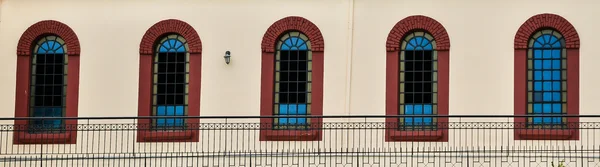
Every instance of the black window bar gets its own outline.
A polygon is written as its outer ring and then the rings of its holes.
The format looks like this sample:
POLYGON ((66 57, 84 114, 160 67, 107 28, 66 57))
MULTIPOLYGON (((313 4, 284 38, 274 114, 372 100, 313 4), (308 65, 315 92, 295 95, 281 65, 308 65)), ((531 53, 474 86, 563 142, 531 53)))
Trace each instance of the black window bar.
MULTIPOLYGON (((189 50, 187 42, 182 36, 175 34, 164 36, 157 44, 152 69, 153 82, 152 95, 152 116, 187 116, 188 110, 188 95, 189 89, 188 85, 189 81, 189 50)), ((152 125, 155 130, 179 130, 185 128, 185 122, 184 118, 158 118, 152 120, 152 125)))
MULTIPOLYGON (((29 116, 34 117, 64 117, 66 113, 67 69, 68 60, 66 48, 64 40, 57 36, 50 35, 40 38, 35 45, 31 59, 30 106, 29 116)), ((64 120, 60 119, 31 119, 28 129, 30 133, 59 133, 64 132, 65 128, 64 120)))
MULTIPOLYGON (((312 67, 312 55, 310 42, 307 36, 299 32, 294 31, 287 32, 282 35, 277 43, 275 58, 274 108, 274 115, 279 116, 294 116, 311 115, 312 67)), ((274 118, 274 129, 307 129, 310 124, 310 119, 302 117, 274 118)))
POLYGON ((564 37, 557 31, 550 29, 545 29, 537 32, 531 36, 528 46, 527 61, 527 108, 526 110, 528 115, 534 115, 533 117, 528 117, 527 122, 528 128, 566 128, 567 118, 560 116, 567 114, 567 62, 566 47, 564 37), (558 117, 535 117, 535 115, 556 115, 558 117))
POLYGON ((436 46, 436 42, 430 34, 422 31, 416 31, 406 35, 401 44, 399 72, 399 115, 414 115, 414 117, 405 117, 399 118, 399 128, 403 130, 435 130, 437 127, 437 117, 418 116, 421 115, 437 115, 438 110, 437 99, 438 88, 437 73, 438 67, 436 46))

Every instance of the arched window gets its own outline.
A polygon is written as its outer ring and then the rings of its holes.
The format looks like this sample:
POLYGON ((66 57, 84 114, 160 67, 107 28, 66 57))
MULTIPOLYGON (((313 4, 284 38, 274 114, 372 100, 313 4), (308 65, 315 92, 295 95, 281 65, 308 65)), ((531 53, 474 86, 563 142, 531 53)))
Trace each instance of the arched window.
MULTIPOLYGON (((310 48, 310 42, 307 36, 297 31, 291 31, 282 35, 277 43, 275 58, 274 102, 273 115, 292 115, 296 116, 301 115, 310 115, 311 99, 312 60, 312 54, 310 48)), ((304 128, 311 123, 307 118, 279 118, 274 120, 275 129, 298 128, 304 128)))
MULTIPOLYGON (((172 34, 166 36, 157 42, 156 51, 153 61, 152 74, 153 79, 152 96, 152 116, 186 116, 188 109, 188 100, 189 68, 189 60, 188 45, 186 41, 182 36, 176 34, 172 34)), ((181 118, 166 119, 162 118, 154 120, 153 125, 157 128, 167 128, 184 127, 184 120, 181 118)))
MULTIPOLYGON (((34 117, 62 117, 66 116, 65 107, 66 109, 67 66, 68 60, 66 52, 66 48, 64 40, 57 36, 51 35, 43 37, 37 41, 33 49, 33 53, 31 59, 31 66, 30 109, 29 116, 34 117)), ((42 120, 32 120, 30 130, 32 132, 60 132, 64 130, 64 121, 60 119, 46 119, 42 120)))
POLYGON ((137 137, 137 142, 199 142, 199 118, 190 118, 200 116, 200 106, 202 53, 202 44, 199 36, 192 26, 183 21, 175 19, 166 19, 158 22, 148 29, 140 42, 139 77, 138 116, 154 116, 158 118, 138 120, 137 137), (161 117, 166 115, 172 118, 161 117))
POLYGON ((72 118, 78 116, 78 104, 80 64, 80 46, 78 38, 74 31, 66 24, 53 20, 45 20, 36 23, 29 27, 22 35, 18 43, 17 52, 16 86, 15 105, 15 117, 34 117, 29 120, 15 120, 14 127, 15 131, 13 139, 14 144, 75 144, 77 136, 77 119, 40 119, 35 117, 68 117, 72 118))
POLYGON ((514 101, 515 127, 514 132, 515 140, 579 140, 579 120, 578 116, 579 110, 579 37, 575 28, 564 18, 555 14, 544 13, 533 16, 523 23, 515 35, 514 48, 514 101), (571 115, 570 118, 563 115, 571 115))
POLYGON ((323 85, 324 63, 324 42, 323 37, 318 27, 310 21, 302 17, 290 16, 278 20, 269 27, 264 34, 261 46, 262 51, 261 60, 261 87, 260 116, 266 116, 260 119, 261 124, 260 141, 318 141, 322 139, 322 118, 317 117, 323 115, 323 85), (311 118, 303 117, 305 115, 316 116, 311 118))
POLYGON ((448 115, 449 79, 449 72, 450 42, 449 37, 443 25, 430 17, 417 15, 400 20, 392 29, 388 35, 386 46, 386 116, 386 141, 390 142, 403 141, 448 141, 448 118, 443 116, 448 115))
MULTIPOLYGON (((527 65, 527 103, 527 114, 532 115, 554 115, 559 116, 567 113, 567 63, 565 41, 562 35, 558 32, 552 29, 545 29, 535 33, 528 42, 527 65)), ((529 126, 538 126, 542 128, 547 127, 564 127, 566 122, 566 117, 529 117, 527 121, 529 126)))
MULTIPOLYGON (((438 97, 437 92, 438 90, 437 85, 438 69, 436 43, 432 36, 428 32, 417 31, 407 34, 401 44, 399 75, 399 96, 400 102, 399 111, 399 115, 437 115, 438 108, 437 103, 438 97)), ((400 128, 413 130, 422 129, 436 129, 437 118, 429 117, 402 117, 400 120, 400 128)))

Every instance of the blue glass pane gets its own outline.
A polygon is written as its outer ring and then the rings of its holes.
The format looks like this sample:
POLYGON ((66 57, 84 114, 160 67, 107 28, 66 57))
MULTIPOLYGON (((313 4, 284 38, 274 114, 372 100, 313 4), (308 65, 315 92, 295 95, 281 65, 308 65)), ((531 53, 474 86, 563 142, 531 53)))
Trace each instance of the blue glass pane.
POLYGON ((533 76, 534 74, 534 80, 542 80, 542 72, 540 71, 534 71, 533 76))
POLYGON ((64 54, 64 50, 62 45, 59 43, 55 41, 46 41, 41 44, 36 52, 38 54, 64 54))
POLYGON ((542 60, 534 60, 534 69, 542 69, 542 60))
POLYGON ((426 115, 432 115, 432 105, 423 105, 423 114, 426 115))
POLYGON ((561 61, 559 60, 552 60, 552 69, 560 69, 561 67, 561 61))
POLYGON ((550 71, 543 71, 543 80, 551 80, 552 78, 552 72, 550 71))
POLYGON ((534 82, 534 90, 537 91, 541 91, 542 89, 542 82, 534 82))
POLYGON ((290 37, 285 40, 280 48, 280 50, 308 50, 308 48, 306 45, 304 40, 300 38, 296 37, 290 37))
POLYGON ((541 102, 543 99, 543 93, 541 92, 534 92, 533 95, 533 101, 536 102, 541 102))
POLYGON ((548 37, 550 38, 548 41, 548 43, 553 44, 559 40, 554 36, 553 35, 548 37))
POLYGON ((541 48, 542 47, 542 43, 541 45, 540 43, 536 41, 536 43, 535 41, 533 47, 536 48, 541 48))
POLYGON ((186 50, 183 43, 181 41, 174 39, 169 39, 165 41, 160 45, 159 52, 163 53, 168 52, 174 53, 179 52, 186 52, 186 50))
POLYGON ((561 80, 561 74, 559 70, 556 70, 552 71, 552 80, 561 80))
POLYGON ((306 104, 298 104, 298 114, 300 115, 304 115, 308 114, 306 112, 306 104))
POLYGON ((554 95, 550 92, 544 92, 543 95, 543 99, 545 102, 549 102, 552 101, 553 97, 552 95, 554 95))
MULTIPOLYGON (((431 115, 433 114, 432 105, 428 104, 406 104, 404 108, 405 112, 404 114, 407 115, 431 115)), ((404 121, 406 125, 431 125, 433 122, 433 118, 431 117, 405 117, 404 121)))
POLYGON ((553 49, 552 52, 552 58, 561 58, 561 50, 555 49, 553 49))
POLYGON ((552 65, 552 61, 550 60, 543 60, 543 69, 551 69, 552 65))
POLYGON ((299 47, 297 48, 300 50, 308 50, 307 45, 304 44, 299 47))
POLYGON ((559 117, 552 117, 552 123, 556 124, 560 124, 562 121, 563 120, 559 117))
POLYGON ((544 38, 543 39, 544 43, 550 43, 550 35, 544 35, 540 36, 544 38))
POLYGON ((560 42, 556 42, 552 44, 552 48, 561 48, 562 47, 560 42))
POLYGON ((417 42, 417 38, 416 40, 417 37, 413 37, 409 42, 409 45, 410 43, 413 47, 414 46, 418 47, 419 46, 417 42))
POLYGON ((540 44, 540 46, 544 47, 543 46, 547 43, 543 40, 543 36, 541 36, 537 38, 536 41, 536 42, 540 44))
POLYGON ((553 57, 552 56, 552 54, 551 50, 543 50, 543 54, 542 58, 546 58, 545 59, 553 57))
POLYGON ((431 44, 429 44, 423 47, 425 51, 426 50, 433 50, 433 48, 431 44))
POLYGON ((282 115, 288 115, 288 105, 286 104, 279 104, 279 114, 282 115))
POLYGON ((539 36, 536 40, 535 38, 534 48, 560 48, 562 47, 560 42, 559 42, 557 37, 553 35, 547 34, 546 34, 539 36))
MULTIPOLYGON (((279 115, 306 115, 307 113, 306 104, 279 104, 279 115)), ((307 118, 279 118, 279 123, 282 124, 306 124, 307 118)))
POLYGON ((557 113, 556 114, 562 113, 562 104, 558 103, 559 104, 553 104, 553 110, 552 108, 553 113, 557 113))
POLYGON ((561 94, 558 92, 553 92, 553 101, 558 102, 562 101, 561 100, 561 94))
POLYGON ((552 111, 552 104, 543 104, 543 113, 551 113, 552 111))
POLYGON ((409 104, 405 105, 405 114, 408 115, 413 115, 414 114, 413 109, 414 108, 413 105, 407 105, 409 104))
POLYGON ((542 122, 542 118, 540 117, 534 117, 533 120, 534 124, 541 124, 542 122))
POLYGON ((413 119, 411 118, 405 118, 405 119, 404 121, 405 125, 411 126, 409 125, 413 125, 413 119))
POLYGON ((551 123, 552 119, 551 117, 543 117, 542 120, 543 118, 543 123, 546 124, 547 124, 551 123))
POLYGON ((555 91, 560 91, 561 89, 561 85, 560 81, 554 81, 553 83, 552 90, 555 91))
POLYGON ((422 125, 423 119, 422 117, 415 117, 413 118, 414 120, 414 124, 417 125, 422 125))
POLYGON ((542 113, 542 105, 540 104, 533 104, 533 113, 540 114, 538 113, 542 113))
MULTIPOLYGON (((157 109, 156 116, 184 116, 185 112, 184 110, 184 106, 157 106, 157 109)), ((157 118, 156 121, 157 126, 183 126, 184 121, 183 118, 157 118)))
POLYGON ((159 106, 158 105, 157 110, 156 116, 165 116, 166 114, 166 106, 159 106))
POLYGON ((408 45, 407 43, 406 50, 415 50, 414 46, 409 43, 408 45))
POLYGON ((413 112, 414 110, 414 115, 421 115, 423 114, 423 110, 422 105, 413 105, 414 107, 413 112))
POLYGON ((534 58, 542 58, 542 50, 534 50, 533 52, 534 58))
POLYGON ((552 82, 543 82, 543 90, 546 91, 552 91, 552 82))
POLYGON ((430 41, 424 37, 418 36, 410 39, 407 45, 405 50, 433 50, 433 48, 430 41))

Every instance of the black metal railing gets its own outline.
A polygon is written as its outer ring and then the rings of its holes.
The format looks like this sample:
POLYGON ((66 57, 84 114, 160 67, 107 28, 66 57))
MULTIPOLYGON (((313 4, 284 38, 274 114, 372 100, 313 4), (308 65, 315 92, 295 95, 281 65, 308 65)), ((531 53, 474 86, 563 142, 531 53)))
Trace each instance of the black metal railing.
MULTIPOLYGON (((405 128, 402 122, 393 121, 406 116, 354 116, 300 116, 304 118, 319 118, 302 128, 283 130, 274 127, 272 123, 260 124, 261 120, 272 120, 278 116, 212 116, 190 117, 160 117, 166 119, 184 119, 186 128, 170 129, 155 129, 150 120, 159 117, 101 117, 59 118, 65 120, 59 125, 51 125, 29 124, 28 122, 57 118, 0 118, 0 166, 171 166, 175 167, 220 166, 493 166, 549 166, 561 164, 568 166, 600 166, 600 115, 564 116, 568 122, 557 127, 550 122, 536 123, 533 127, 527 120, 530 116, 456 115, 452 116, 421 116, 436 118, 434 122, 423 123, 427 128, 405 128)), ((420 124, 413 122, 410 127, 420 124)))

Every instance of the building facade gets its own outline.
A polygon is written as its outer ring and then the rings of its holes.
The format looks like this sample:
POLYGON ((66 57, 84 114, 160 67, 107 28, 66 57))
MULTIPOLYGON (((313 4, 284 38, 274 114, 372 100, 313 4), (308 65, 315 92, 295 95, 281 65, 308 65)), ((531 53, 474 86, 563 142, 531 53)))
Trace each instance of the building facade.
MULTIPOLYGON (((225 145, 247 144, 236 149, 221 149, 233 152, 258 150, 268 143, 286 143, 281 147, 303 150, 294 141, 308 149, 330 148, 385 149, 400 147, 433 149, 469 146, 491 146, 501 151, 506 144, 525 147, 529 145, 542 147, 558 143, 586 147, 599 136, 596 129, 580 129, 580 122, 600 122, 599 118, 576 116, 598 114, 593 106, 600 90, 593 85, 599 81, 593 68, 600 60, 594 47, 596 31, 599 2, 591 0, 475 1, 469 0, 447 1, 336 0, 320 1, 234 1, 74 1, 0 0, 0 55, 4 60, 0 65, 4 80, 0 89, 0 103, 5 108, 0 112, 1 122, 11 129, 3 132, 4 152, 18 154, 16 150, 48 144, 53 147, 79 151, 86 145, 107 140, 90 141, 90 131, 80 132, 82 124, 128 124, 137 126, 121 134, 115 132, 122 139, 115 143, 134 143, 126 147, 113 143, 102 147, 157 149, 151 143, 168 143, 170 148, 211 145, 203 136, 220 136, 218 143, 225 145), (218 119, 154 118, 150 119, 65 119, 33 121, 7 119, 18 117, 56 117, 111 117, 188 116, 192 117, 223 116, 218 119), (231 127, 220 123, 255 123, 254 131, 234 130, 229 137, 203 123, 214 123, 224 129, 231 127), (499 129, 477 128, 459 135, 453 122, 496 122, 499 129), (376 122, 374 134, 358 125, 348 125, 360 130, 327 130, 338 122, 362 122, 376 122), (31 133, 31 125, 52 129, 65 132, 48 134, 31 133), (322 118, 323 115, 353 116, 366 115, 383 116, 368 118, 322 118), (348 141, 331 144, 334 136, 347 137, 348 141), (479 115, 483 117, 452 118, 446 115, 479 115), (371 144, 361 146, 349 142, 363 139, 371 144), (233 138, 247 138, 246 142, 226 142, 233 138), (223 119, 223 117, 251 116, 247 119, 223 119), (502 123, 510 124, 510 128, 500 128, 502 123), (431 117, 405 117, 424 114, 431 117), (290 115, 310 117, 273 117, 290 115)), ((363 160, 369 156, 356 154, 362 164, 374 164, 363 160)), ((235 156, 245 163, 258 164, 251 159, 235 156)), ((332 161, 348 155, 332 155, 332 161)), ((395 151, 378 151, 384 155, 395 151)), ((113 132, 99 134, 104 138, 113 132)), ((116 153, 112 150, 96 154, 116 153)), ((584 126, 598 127, 598 123, 584 126)), ((116 160, 125 164, 130 160, 116 160)), ((195 151, 187 147, 182 150, 195 151)))

